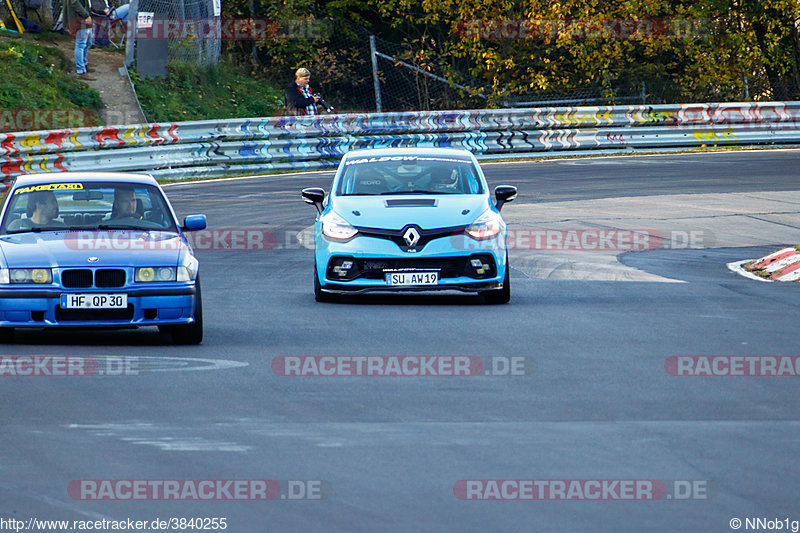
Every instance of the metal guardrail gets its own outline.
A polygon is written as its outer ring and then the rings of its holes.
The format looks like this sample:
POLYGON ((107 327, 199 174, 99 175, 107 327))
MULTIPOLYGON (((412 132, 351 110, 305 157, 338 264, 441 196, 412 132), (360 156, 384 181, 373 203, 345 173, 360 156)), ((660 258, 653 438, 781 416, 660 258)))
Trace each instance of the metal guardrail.
POLYGON ((676 148, 722 145, 800 144, 800 102, 771 102, 767 103, 720 103, 646 106, 642 105, 331 115, 304 117, 278 117, 134 125, 33 132, 0 133, 0 180, 6 181, 18 175, 42 172, 81 171, 145 171, 159 178, 178 179, 280 170, 329 168, 336 166, 343 153, 360 148, 397 146, 450 147, 466 148, 479 156, 538 154, 545 152, 676 148))

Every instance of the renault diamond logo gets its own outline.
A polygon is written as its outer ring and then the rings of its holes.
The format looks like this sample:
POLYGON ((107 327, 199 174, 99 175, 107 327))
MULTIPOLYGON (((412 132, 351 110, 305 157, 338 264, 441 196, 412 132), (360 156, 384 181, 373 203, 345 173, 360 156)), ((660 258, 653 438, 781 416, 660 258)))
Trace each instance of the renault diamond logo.
POLYGON ((403 237, 409 248, 413 248, 417 244, 420 238, 419 232, 415 228, 411 227, 404 232, 403 237))

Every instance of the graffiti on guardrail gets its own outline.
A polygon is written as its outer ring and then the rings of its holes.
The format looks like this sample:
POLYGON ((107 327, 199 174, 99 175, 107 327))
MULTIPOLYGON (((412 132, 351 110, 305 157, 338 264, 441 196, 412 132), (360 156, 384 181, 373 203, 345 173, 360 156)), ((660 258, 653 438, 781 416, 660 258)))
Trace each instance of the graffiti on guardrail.
POLYGON ((412 147, 451 147, 468 149, 477 155, 518 154, 568 150, 637 149, 723 144, 800 144, 800 102, 748 102, 671 105, 639 105, 390 113, 257 118, 114 126, 46 131, 0 133, 0 179, 7 180, 22 173, 82 171, 101 169, 113 171, 140 171, 167 178, 208 177, 227 174, 334 167, 343 154, 354 149, 395 146, 412 147))

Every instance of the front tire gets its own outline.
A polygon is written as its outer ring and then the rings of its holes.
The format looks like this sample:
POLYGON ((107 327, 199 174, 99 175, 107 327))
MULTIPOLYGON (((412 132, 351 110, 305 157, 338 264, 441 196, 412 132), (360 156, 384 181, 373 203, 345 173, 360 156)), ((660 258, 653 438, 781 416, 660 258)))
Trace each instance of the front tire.
POLYGON ((510 268, 508 260, 508 256, 506 256, 506 267, 504 280, 502 289, 487 291, 484 294, 484 301, 488 304, 507 304, 510 300, 510 268))
POLYGON ((314 269, 314 291, 315 301, 320 302, 333 302, 338 301, 338 295, 325 292, 322 290, 318 275, 318 271, 315 262, 314 269))
POLYGON ((4 343, 8 343, 12 341, 14 336, 14 327, 0 327, 0 344, 4 343))
POLYGON ((173 326, 168 327, 172 337, 173 343, 186 345, 191 344, 200 344, 203 339, 203 321, 202 300, 200 280, 198 276, 196 283, 195 304, 194 311, 194 322, 190 324, 173 326))

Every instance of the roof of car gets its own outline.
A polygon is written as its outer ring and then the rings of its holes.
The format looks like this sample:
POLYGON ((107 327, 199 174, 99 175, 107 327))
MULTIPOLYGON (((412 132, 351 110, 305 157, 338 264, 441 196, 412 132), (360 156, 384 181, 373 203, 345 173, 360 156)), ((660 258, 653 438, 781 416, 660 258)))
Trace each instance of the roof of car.
POLYGON ((395 148, 381 148, 354 150, 346 153, 345 157, 349 158, 358 157, 375 157, 390 156, 413 155, 444 156, 451 156, 471 157, 472 153, 467 150, 451 148, 421 147, 397 147, 395 148))
POLYGON ((128 173, 120 172, 65 172, 61 173, 44 173, 24 175, 17 177, 14 185, 16 187, 46 183, 96 182, 121 182, 152 185, 157 184, 156 180, 151 176, 147 174, 128 173))

